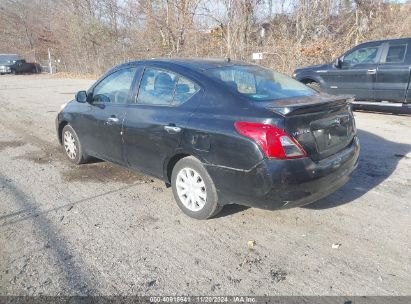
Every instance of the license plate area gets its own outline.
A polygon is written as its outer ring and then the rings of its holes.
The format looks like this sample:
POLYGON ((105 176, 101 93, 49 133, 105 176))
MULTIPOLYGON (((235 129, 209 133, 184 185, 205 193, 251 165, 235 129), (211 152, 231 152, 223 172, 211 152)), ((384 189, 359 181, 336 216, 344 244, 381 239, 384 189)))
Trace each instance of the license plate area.
POLYGON ((337 148, 344 146, 349 142, 349 127, 351 123, 349 115, 340 115, 329 118, 324 119, 315 121, 310 124, 310 128, 315 140, 316 147, 318 152, 321 153, 337 148))

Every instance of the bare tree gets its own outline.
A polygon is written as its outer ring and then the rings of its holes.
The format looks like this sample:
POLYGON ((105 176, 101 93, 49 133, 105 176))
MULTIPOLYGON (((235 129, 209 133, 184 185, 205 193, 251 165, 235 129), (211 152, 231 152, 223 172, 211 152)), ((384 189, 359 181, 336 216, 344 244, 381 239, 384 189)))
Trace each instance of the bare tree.
POLYGON ((362 41, 381 38, 411 36, 411 1, 404 4, 383 0, 220 0, 212 1, 198 0, 0 0, 0 53, 18 53, 30 60, 47 59, 47 50, 51 49, 53 58, 61 60, 62 69, 78 73, 100 73, 109 67, 128 60, 164 56, 197 56, 210 57, 223 56, 250 61, 251 53, 258 51, 265 54, 261 64, 289 73, 297 66, 316 63, 332 59, 345 50, 362 41))

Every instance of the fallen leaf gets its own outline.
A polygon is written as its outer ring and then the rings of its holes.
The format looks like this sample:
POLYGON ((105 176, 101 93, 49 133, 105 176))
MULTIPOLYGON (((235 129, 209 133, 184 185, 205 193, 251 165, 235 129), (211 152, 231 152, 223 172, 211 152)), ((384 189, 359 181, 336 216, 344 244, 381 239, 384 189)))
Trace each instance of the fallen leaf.
POLYGON ((248 248, 252 249, 256 244, 256 241, 252 240, 248 240, 250 241, 247 241, 247 244, 248 248))

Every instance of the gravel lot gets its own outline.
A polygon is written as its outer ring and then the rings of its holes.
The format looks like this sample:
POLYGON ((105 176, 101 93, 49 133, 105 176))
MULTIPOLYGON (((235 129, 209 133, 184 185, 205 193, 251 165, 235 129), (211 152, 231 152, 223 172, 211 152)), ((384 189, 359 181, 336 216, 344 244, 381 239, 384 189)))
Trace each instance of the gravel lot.
POLYGON ((268 211, 231 205, 226 207, 218 218, 205 221, 192 220, 180 212, 169 189, 160 181, 105 162, 98 162, 77 167, 69 163, 57 141, 54 120, 61 104, 73 98, 74 91, 89 88, 90 80, 52 78, 46 75, 0 76, 0 295, 71 295, 75 294, 124 295, 136 294, 147 295, 411 295, 411 121, 411 117, 356 112, 356 116, 362 150, 359 166, 349 183, 332 195, 310 206, 281 211, 268 211), (247 241, 256 241, 252 250, 247 245, 247 241), (332 248, 334 243, 342 244, 338 249, 332 248))

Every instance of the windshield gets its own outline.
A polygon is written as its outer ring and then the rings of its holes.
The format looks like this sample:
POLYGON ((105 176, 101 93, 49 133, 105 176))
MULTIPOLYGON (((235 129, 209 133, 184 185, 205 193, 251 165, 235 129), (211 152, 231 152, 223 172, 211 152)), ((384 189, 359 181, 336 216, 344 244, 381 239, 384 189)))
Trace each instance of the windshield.
POLYGON ((232 90, 246 96, 255 101, 261 101, 278 99, 314 95, 315 91, 309 88, 303 84, 285 75, 257 66, 228 66, 226 67, 214 68, 207 70, 209 76, 222 82, 232 90))
POLYGON ((5 60, 0 60, 0 65, 10 65, 13 63, 11 61, 5 60))

